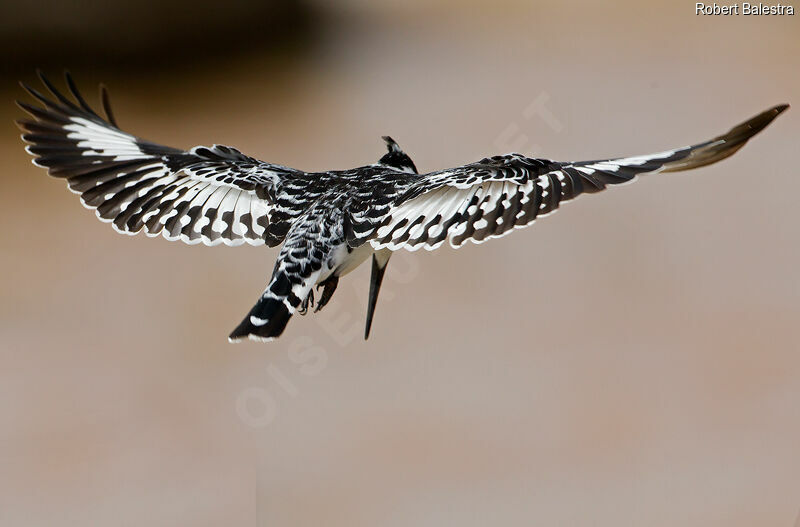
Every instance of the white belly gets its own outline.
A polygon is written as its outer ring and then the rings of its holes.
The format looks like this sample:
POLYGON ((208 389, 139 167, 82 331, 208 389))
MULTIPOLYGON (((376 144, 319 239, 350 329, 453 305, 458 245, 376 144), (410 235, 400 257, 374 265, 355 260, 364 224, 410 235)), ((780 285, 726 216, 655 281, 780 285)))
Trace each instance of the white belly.
POLYGON ((341 276, 349 273, 369 258, 375 252, 370 243, 364 243, 364 244, 348 253, 346 244, 342 244, 334 250, 325 265, 317 281, 319 283, 325 280, 332 275, 341 276))

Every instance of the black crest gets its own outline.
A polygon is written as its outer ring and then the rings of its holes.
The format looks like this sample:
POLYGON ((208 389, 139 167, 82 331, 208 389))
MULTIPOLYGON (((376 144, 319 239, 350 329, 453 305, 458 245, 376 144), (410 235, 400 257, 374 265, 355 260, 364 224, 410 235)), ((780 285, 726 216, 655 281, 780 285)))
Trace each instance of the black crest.
POLYGON ((381 158, 379 162, 384 165, 401 170, 417 174, 417 169, 415 165, 408 155, 404 153, 396 142, 390 136, 383 136, 382 139, 386 142, 388 153, 381 158))

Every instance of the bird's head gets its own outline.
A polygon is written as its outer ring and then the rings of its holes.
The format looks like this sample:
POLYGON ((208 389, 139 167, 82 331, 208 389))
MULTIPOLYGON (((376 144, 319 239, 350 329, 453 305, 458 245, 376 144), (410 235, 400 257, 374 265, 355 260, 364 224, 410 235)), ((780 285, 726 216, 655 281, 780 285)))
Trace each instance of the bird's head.
POLYGON ((415 174, 417 173, 417 169, 415 165, 408 155, 403 152, 395 141, 390 136, 383 136, 382 138, 386 143, 388 151, 380 160, 379 163, 408 173, 415 174))

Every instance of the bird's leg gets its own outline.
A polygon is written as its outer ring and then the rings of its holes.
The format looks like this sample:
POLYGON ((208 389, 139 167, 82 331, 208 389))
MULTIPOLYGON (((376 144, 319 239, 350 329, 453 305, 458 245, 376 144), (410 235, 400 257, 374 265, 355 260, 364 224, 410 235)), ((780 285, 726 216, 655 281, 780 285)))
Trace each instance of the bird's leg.
POLYGON ((328 302, 333 295, 338 285, 339 277, 334 275, 332 275, 316 287, 324 287, 321 298, 320 299, 314 312, 317 312, 321 310, 328 302))

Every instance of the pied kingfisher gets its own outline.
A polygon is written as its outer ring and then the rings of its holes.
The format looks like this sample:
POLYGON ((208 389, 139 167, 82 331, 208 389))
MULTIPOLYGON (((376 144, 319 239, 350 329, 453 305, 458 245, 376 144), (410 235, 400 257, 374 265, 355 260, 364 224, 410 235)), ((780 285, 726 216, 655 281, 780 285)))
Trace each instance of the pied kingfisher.
POLYGON ((618 184, 631 182, 639 174, 686 170, 714 163, 733 154, 789 106, 777 105, 713 139, 694 145, 649 155, 577 162, 558 162, 514 153, 486 158, 457 167, 419 175, 413 162, 388 135, 383 138, 389 151, 376 163, 352 169, 312 173, 260 161, 226 145, 198 146, 186 151, 156 144, 122 131, 114 118, 104 86, 100 88, 104 119, 84 101, 69 73, 64 76, 74 101, 63 95, 39 72, 40 79, 52 95, 48 97, 23 83, 23 88, 44 106, 17 103, 34 119, 17 121, 35 165, 46 168, 51 176, 66 179, 68 186, 100 218, 124 234, 144 233, 189 243, 282 246, 269 283, 244 320, 231 332, 229 340, 272 340, 280 335, 294 312, 305 314, 314 303, 313 287, 323 288, 315 312, 327 305, 341 277, 372 256, 372 267, 365 333, 367 339, 384 273, 393 250, 438 249, 446 240, 456 249, 468 240, 477 243, 506 234, 556 210, 562 202, 618 184))

